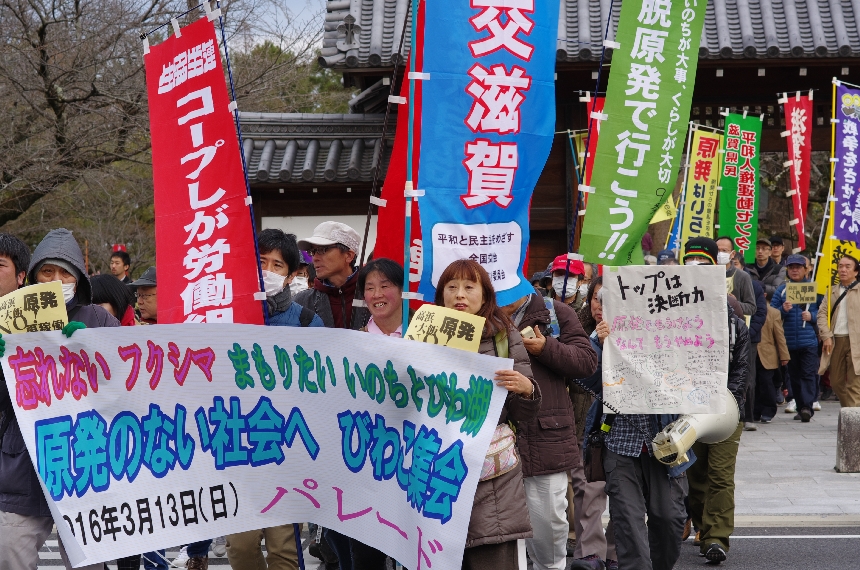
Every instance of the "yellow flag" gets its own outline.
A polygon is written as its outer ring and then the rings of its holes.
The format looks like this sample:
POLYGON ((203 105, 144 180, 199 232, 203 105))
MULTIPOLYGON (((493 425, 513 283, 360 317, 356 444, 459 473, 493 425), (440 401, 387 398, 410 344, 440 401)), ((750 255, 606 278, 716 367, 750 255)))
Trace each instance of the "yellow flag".
POLYGON ((717 198, 717 188, 720 178, 721 161, 718 149, 722 149, 723 139, 722 135, 705 131, 695 130, 691 144, 691 155, 688 159, 690 166, 688 172, 685 192, 681 236, 681 243, 685 244, 691 237, 714 237, 714 217, 717 198))
POLYGON ((833 235, 833 219, 832 216, 828 222, 824 243, 823 252, 824 255, 820 258, 816 276, 817 294, 827 295, 828 286, 836 286, 839 282, 837 271, 837 265, 840 258, 846 255, 852 256, 856 259, 860 259, 860 252, 854 242, 828 239, 833 235))
POLYGON ((478 352, 486 318, 435 305, 425 304, 414 315, 406 333, 405 338, 422 342, 456 348, 472 352, 478 352))
POLYGON ((7 334, 59 330, 69 323, 60 281, 51 282, 33 285, 19 289, 0 298, 0 333, 7 334))
POLYGON ((670 196, 660 207, 655 213, 650 222, 652 224, 667 220, 672 219, 677 215, 677 210, 673 198, 670 196))

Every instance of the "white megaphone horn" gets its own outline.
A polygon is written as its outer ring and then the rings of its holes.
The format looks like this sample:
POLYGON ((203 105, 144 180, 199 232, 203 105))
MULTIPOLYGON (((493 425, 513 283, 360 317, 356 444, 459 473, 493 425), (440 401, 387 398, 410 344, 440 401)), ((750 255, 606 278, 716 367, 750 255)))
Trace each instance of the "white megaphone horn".
POLYGON ((738 427, 739 417, 739 410, 734 396, 727 389, 723 395, 726 402, 726 414, 688 414, 680 416, 677 420, 667 426, 655 436, 652 442, 652 447, 655 457, 660 461, 670 467, 681 465, 688 460, 687 452, 696 441, 708 444, 720 443, 730 437, 738 427))

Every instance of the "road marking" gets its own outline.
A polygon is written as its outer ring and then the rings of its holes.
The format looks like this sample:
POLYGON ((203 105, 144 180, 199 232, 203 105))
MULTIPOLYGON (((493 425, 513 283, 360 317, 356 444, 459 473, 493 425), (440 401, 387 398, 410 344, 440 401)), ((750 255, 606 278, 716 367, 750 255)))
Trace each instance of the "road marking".
POLYGON ((743 536, 739 535, 732 535, 731 540, 738 539, 860 539, 860 535, 747 535, 743 536))

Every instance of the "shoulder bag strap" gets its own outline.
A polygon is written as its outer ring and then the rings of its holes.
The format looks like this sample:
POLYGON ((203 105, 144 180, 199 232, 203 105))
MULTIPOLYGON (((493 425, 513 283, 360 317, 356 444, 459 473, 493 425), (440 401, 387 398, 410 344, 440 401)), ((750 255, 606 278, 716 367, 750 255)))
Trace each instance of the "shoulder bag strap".
POLYGON ((832 319, 836 309, 839 304, 844 298, 848 292, 857 285, 860 281, 855 280, 852 284, 847 287, 845 291, 842 292, 831 308, 830 314, 830 318, 832 319))

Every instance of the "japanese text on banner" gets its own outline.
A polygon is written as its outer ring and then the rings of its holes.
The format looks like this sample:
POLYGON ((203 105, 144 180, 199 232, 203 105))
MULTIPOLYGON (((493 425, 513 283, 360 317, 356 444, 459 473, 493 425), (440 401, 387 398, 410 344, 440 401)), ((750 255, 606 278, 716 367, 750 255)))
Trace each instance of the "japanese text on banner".
POLYGON ((160 45, 153 46, 145 57, 151 126, 156 222, 157 272, 162 278, 159 284, 158 321, 163 324, 186 322, 263 323, 263 305, 253 297, 260 290, 259 271, 250 216, 246 202, 247 193, 233 116, 228 107, 229 103, 214 26, 208 19, 204 18, 182 29, 181 38, 173 35, 160 45))
POLYGON ((685 194, 682 223, 681 243, 685 244, 689 239, 697 237, 714 237, 714 225, 717 196, 717 189, 720 179, 720 168, 721 164, 719 151, 722 147, 722 135, 700 130, 694 130, 692 139, 690 163, 685 194))
POLYGON ((168 326, 81 330, 70 340, 56 332, 9 336, 3 365, 9 393, 36 394, 35 398, 17 400, 17 418, 60 534, 74 563, 93 563, 153 549, 282 524, 312 520, 382 550, 411 568, 459 568, 481 467, 507 393, 491 381, 497 368, 510 369, 513 361, 404 340, 342 330, 273 328, 235 325, 168 326))
POLYGON ((796 96, 788 98, 784 106, 786 122, 786 129, 789 133, 788 139, 788 154, 794 219, 799 220, 795 226, 797 230, 798 248, 806 249, 805 232, 805 225, 809 187, 811 160, 812 117, 813 109, 812 101, 809 96, 796 96))
POLYGON ((835 209, 834 234, 838 239, 856 243, 860 242, 860 192, 858 192, 858 141, 860 137, 857 130, 860 123, 860 90, 851 89, 840 83, 837 87, 836 132, 836 142, 835 155, 837 159, 834 182, 834 194, 837 200, 835 209))
POLYGON ((722 268, 711 266, 629 266, 613 268, 604 276, 604 319, 610 326, 611 331, 604 343, 603 362, 603 396, 607 403, 624 413, 725 413, 725 402, 721 395, 725 393, 728 373, 728 320, 722 268))
POLYGON ((601 125, 601 133, 596 152, 594 174, 590 184, 595 190, 589 201, 582 234, 580 251, 587 261, 610 265, 642 263, 640 240, 655 212, 673 190, 678 172, 680 154, 695 81, 701 32, 707 3, 703 0, 668 0, 622 3, 616 40, 621 46, 613 52, 604 112, 607 116, 601 125))
POLYGON ((508 304, 532 290, 522 273, 529 237, 529 208, 532 192, 548 156, 554 129, 554 72, 557 32, 558 0, 472 0, 465 2, 443 0, 426 4, 425 36, 453 40, 425 42, 423 70, 431 79, 422 83, 422 99, 433 103, 422 108, 419 184, 427 192, 420 200, 424 268, 419 289, 425 299, 432 298, 439 275, 451 261, 469 257, 482 264, 491 276, 501 304, 508 304))
POLYGON ((744 256, 746 263, 753 263, 755 256, 755 245, 757 238, 758 220, 760 147, 762 122, 759 116, 751 116, 745 117, 739 114, 729 114, 725 121, 724 155, 722 168, 719 217, 721 234, 731 238, 735 249, 741 252, 744 256))

